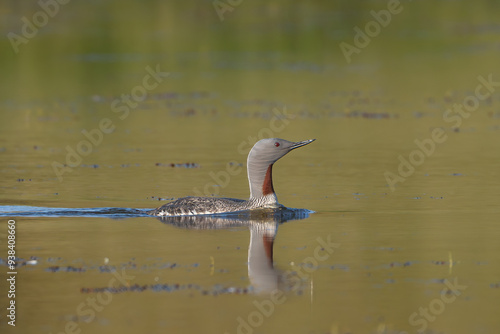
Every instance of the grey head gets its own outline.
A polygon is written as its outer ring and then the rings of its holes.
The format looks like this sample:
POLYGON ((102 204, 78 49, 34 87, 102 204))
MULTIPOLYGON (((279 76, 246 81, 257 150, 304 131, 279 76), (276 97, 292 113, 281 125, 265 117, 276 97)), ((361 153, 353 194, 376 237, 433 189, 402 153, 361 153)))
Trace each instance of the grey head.
POLYGON ((268 138, 258 141, 252 148, 248 156, 247 165, 247 169, 250 186, 251 198, 255 198, 265 196, 274 193, 272 182, 272 165, 283 156, 295 149, 306 145, 314 141, 316 139, 311 139, 297 142, 293 142, 278 138, 268 138))

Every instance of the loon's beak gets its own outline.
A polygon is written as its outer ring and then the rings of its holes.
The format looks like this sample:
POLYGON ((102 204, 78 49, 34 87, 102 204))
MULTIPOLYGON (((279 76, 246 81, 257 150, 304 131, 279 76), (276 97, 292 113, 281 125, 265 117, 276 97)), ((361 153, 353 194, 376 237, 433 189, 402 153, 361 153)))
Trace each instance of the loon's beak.
POLYGON ((301 142, 296 142, 291 145, 290 150, 292 150, 306 145, 316 140, 317 139, 308 139, 310 140, 299 141, 301 142))

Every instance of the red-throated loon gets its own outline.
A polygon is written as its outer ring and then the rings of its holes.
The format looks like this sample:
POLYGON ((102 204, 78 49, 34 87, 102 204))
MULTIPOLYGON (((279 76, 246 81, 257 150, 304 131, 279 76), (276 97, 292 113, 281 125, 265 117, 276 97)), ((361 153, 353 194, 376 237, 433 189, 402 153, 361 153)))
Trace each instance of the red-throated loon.
POLYGON ((206 197, 186 197, 175 200, 149 212, 150 215, 161 216, 176 216, 199 215, 226 213, 263 208, 274 208, 282 206, 278 203, 277 197, 274 191, 272 179, 272 167, 275 162, 292 150, 308 144, 316 139, 312 139, 298 142, 292 142, 277 138, 269 138, 258 141, 250 151, 247 161, 247 168, 250 190, 250 198, 246 200, 226 198, 206 197))

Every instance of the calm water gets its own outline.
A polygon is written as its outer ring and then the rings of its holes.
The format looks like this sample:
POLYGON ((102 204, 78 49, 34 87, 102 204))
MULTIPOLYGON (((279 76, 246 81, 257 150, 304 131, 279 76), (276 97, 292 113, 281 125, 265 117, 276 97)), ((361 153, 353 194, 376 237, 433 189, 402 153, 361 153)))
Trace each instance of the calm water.
MULTIPOLYGON (((500 122, 499 5, 490 1, 432 1, 403 2, 391 22, 346 60, 338 44, 344 42, 355 46, 355 28, 374 20, 369 11, 387 10, 386 1, 322 1, 292 4, 285 1, 245 1, 224 13, 221 21, 211 1, 175 3, 101 1, 63 4, 35 36, 18 45, 16 54, 8 37, 0 40, 0 165, 1 277, 7 276, 7 220, 15 219, 17 232, 16 329, 6 324, 7 284, 0 280, 1 333, 285 333, 461 333, 495 333, 499 331, 500 266, 499 221, 500 122), (248 218, 165 221, 143 215, 142 209, 154 208, 181 196, 202 195, 247 198, 246 155, 254 143, 262 137, 278 137, 294 141, 316 138, 315 142, 284 157, 274 167, 274 187, 282 205, 315 211, 292 218, 266 214, 248 218)), ((37 3, 8 1, 0 5, 1 35, 22 34, 23 16, 31 20, 41 9, 37 3)))

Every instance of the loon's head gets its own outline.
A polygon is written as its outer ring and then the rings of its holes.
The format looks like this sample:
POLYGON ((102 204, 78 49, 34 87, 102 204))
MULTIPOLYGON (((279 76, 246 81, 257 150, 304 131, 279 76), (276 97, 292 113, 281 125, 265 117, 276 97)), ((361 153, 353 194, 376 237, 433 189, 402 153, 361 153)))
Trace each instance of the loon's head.
POLYGON ((249 154, 249 159, 263 165, 267 166, 273 164, 282 157, 292 150, 306 145, 314 141, 316 139, 311 139, 303 141, 297 142, 291 142, 283 139, 277 138, 267 138, 259 141, 254 145, 249 154))
POLYGON ((283 139, 275 138, 270 138, 266 139, 263 139, 257 142, 250 151, 247 162, 247 170, 250 188, 250 198, 259 198, 263 196, 271 195, 273 203, 277 203, 277 198, 274 192, 272 177, 272 167, 275 162, 292 150, 308 144, 316 139, 312 139, 298 142, 291 142, 283 139))

